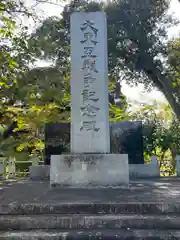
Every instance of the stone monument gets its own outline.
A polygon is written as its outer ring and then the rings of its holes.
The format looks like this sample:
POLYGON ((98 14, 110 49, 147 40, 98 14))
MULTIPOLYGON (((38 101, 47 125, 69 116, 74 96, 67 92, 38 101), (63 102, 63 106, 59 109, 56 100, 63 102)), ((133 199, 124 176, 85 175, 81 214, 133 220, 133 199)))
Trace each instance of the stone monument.
POLYGON ((45 150, 44 164, 46 165, 50 165, 50 159, 52 155, 57 155, 62 154, 66 152, 70 152, 70 124, 68 123, 47 123, 45 126, 45 150))
POLYGON ((129 164, 144 164, 143 147, 143 126, 141 121, 122 121, 120 122, 110 123, 110 139, 111 153, 115 153, 128 154, 129 162, 129 164))
POLYGON ((97 153, 95 152, 104 153, 110 153, 109 117, 109 112, 108 105, 109 107, 108 90, 108 76, 107 53, 107 38, 106 19, 103 13, 76 13, 72 15, 71 22, 71 44, 72 52, 71 59, 72 63, 71 68, 71 122, 71 151, 74 153, 97 153))
MULTIPOLYGON (((141 121, 123 121, 119 122, 114 122, 110 123, 110 153, 128 154, 129 164, 144 164, 143 147, 143 126, 141 121)), ((50 165, 50 155, 57 155, 71 152, 70 151, 70 123, 47 123, 45 126, 45 165, 50 165)))
POLYGON ((108 105, 108 70, 107 37, 107 26, 105 13, 99 12, 78 12, 71 14, 71 153, 62 155, 55 155, 51 156, 50 175, 50 182, 51 186, 59 185, 64 186, 80 187, 95 186, 128 186, 129 182, 129 177, 128 154, 110 154, 109 112, 108 105))

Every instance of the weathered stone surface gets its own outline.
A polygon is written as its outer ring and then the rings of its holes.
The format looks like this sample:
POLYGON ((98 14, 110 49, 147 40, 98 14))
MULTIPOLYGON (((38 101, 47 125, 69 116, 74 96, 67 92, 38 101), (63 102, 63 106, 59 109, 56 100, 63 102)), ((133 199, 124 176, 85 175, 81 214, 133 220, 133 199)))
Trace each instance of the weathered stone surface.
POLYGON ((107 28, 106 17, 103 12, 76 12, 71 15, 71 153, 110 153, 109 119, 108 83, 108 74, 107 51, 107 28))
POLYGON ((160 170, 158 162, 157 164, 129 164, 129 168, 130 176, 131 179, 148 178, 156 178, 160 177, 160 170))
MULTIPOLYGON (((159 178, 160 176, 160 172, 159 165, 157 164, 129 164, 129 178, 132 179, 151 178, 159 178)), ((38 166, 31 166, 29 175, 31 180, 35 181, 46 180, 50 180, 50 166, 48 165, 40 165, 38 166)))
POLYGON ((49 181, 36 181, 32 182, 27 179, 15 181, 6 181, 0 185, 0 214, 7 212, 11 209, 14 211, 21 211, 23 208, 27 211, 34 211, 34 209, 38 211, 44 211, 49 213, 49 209, 53 206, 57 208, 56 211, 64 213, 63 208, 67 211, 69 205, 69 213, 71 213, 75 206, 77 212, 87 213, 101 211, 109 211, 126 212, 131 211, 140 213, 145 212, 152 211, 152 213, 170 213, 175 212, 180 213, 180 178, 176 178, 172 177, 172 178, 147 179, 143 179, 136 181, 131 181, 129 189, 109 188, 103 188, 59 189, 49 188, 49 181), (128 209, 125 207, 128 206, 128 209))
POLYGON ((50 159, 51 155, 58 155, 63 153, 64 152, 70 152, 70 123, 49 123, 45 125, 45 165, 50 165, 50 159))
POLYGON ((140 240, 153 239, 179 239, 180 233, 179 229, 180 215, 180 186, 178 178, 162 178, 155 181, 145 180, 136 182, 132 181, 129 189, 112 188, 60 189, 49 188, 48 182, 30 182, 26 180, 16 181, 18 182, 9 181, 2 183, 0 189, 0 240, 19 240, 62 239, 73 240, 71 239, 83 240, 96 239, 100 240, 107 239, 124 239, 128 240, 135 239, 140 240))
POLYGON ((179 223, 180 221, 180 216, 144 215, 112 215, 114 214, 106 215, 103 214, 99 215, 83 215, 79 214, 65 215, 60 214, 46 215, 40 214, 42 215, 26 215, 28 216, 21 215, 17 216, 10 215, 0 216, 0 231, 6 231, 10 229, 13 230, 20 230, 43 229, 78 229, 111 229, 157 229, 161 230, 172 229, 180 229, 179 223))
POLYGON ((142 122, 138 121, 122 121, 120 122, 110 123, 110 141, 111 153, 113 153, 128 154, 129 162, 129 164, 144 164, 143 147, 143 139, 142 122))
POLYGON ((124 154, 125 155, 115 154, 72 154, 70 155, 65 155, 53 156, 51 157, 50 176, 50 182, 51 186, 57 185, 66 186, 79 187, 96 186, 111 186, 128 187, 129 183, 129 173, 128 156, 124 154))
MULTIPOLYGON (((142 127, 142 123, 138 121, 123 121, 116 123, 109 123, 110 131, 110 152, 113 153, 128 154, 130 164, 143 164, 144 162, 143 154, 142 127)), ((50 155, 57 155, 70 152, 70 123, 48 123, 45 127, 45 164, 50 164, 50 155)))
POLYGON ((170 230, 158 231, 160 230, 136 230, 132 229, 122 230, 112 230, 108 229, 110 230, 96 230, 88 231, 90 230, 77 231, 73 230, 69 231, 61 231, 53 230, 55 231, 46 230, 19 232, 14 231, 2 233, 0 237, 0 240, 42 240, 40 239, 47 240, 92 240, 90 239, 97 240, 147 240, 145 239, 152 240, 180 240, 180 231, 170 230))
POLYGON ((177 176, 180 177, 180 157, 179 154, 176 158, 176 166, 177 172, 177 176))
POLYGON ((34 181, 49 180, 50 170, 50 166, 48 165, 39 165, 35 166, 30 166, 29 171, 29 175, 30 179, 34 181))
MULTIPOLYGON (((127 203, 115 203, 111 199, 112 203, 105 202, 99 203, 101 202, 93 202, 83 203, 83 201, 78 203, 77 202, 71 203, 73 202, 68 202, 68 198, 66 203, 58 203, 58 199, 56 199, 56 202, 50 200, 44 203, 39 203, 35 202, 35 203, 16 204, 12 204, 0 206, 0 214, 6 215, 9 214, 17 215, 19 214, 23 215, 28 214, 77 214, 75 213, 87 215, 94 214, 164 214, 180 214, 180 204, 172 203, 154 203, 150 202, 138 203, 139 202, 131 203, 133 202, 127 203)), ((110 192, 115 199, 115 193, 110 192)), ((92 193, 94 192, 90 191, 92 195, 92 193)))

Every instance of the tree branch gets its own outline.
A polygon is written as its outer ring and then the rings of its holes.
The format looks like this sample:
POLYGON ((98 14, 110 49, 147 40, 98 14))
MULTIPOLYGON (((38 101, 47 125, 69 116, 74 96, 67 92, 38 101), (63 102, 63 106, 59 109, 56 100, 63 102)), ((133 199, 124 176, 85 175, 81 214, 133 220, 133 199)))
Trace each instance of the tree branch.
POLYGON ((64 6, 60 4, 48 1, 44 0, 37 0, 35 5, 32 6, 32 8, 33 8, 40 4, 45 3, 53 5, 59 6, 63 8, 64 6))

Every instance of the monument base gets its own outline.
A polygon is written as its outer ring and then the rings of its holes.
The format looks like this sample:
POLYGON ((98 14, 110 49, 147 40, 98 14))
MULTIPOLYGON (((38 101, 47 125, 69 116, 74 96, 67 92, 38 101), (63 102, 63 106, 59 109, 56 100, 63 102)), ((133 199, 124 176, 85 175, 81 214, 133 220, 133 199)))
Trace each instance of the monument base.
POLYGON ((84 187, 129 187, 129 174, 128 155, 124 154, 70 154, 68 155, 51 155, 50 178, 50 185, 52 186, 71 187, 75 187, 79 188, 84 187))
POLYGON ((160 176, 160 172, 159 165, 157 164, 131 164, 129 165, 130 179, 134 179, 149 178, 159 178, 160 176))
POLYGON ((30 166, 29 171, 29 176, 31 180, 38 181, 45 180, 49 180, 50 170, 50 166, 48 165, 38 165, 36 166, 30 166))

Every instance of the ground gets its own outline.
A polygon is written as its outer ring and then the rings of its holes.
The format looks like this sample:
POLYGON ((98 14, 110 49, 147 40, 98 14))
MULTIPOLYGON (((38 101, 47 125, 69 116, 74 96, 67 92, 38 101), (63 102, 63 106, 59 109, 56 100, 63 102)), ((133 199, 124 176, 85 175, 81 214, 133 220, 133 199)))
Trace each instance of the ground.
POLYGON ((0 185, 0 208, 4 205, 11 204, 41 203, 89 203, 112 202, 121 203, 126 202, 131 203, 154 203, 152 202, 161 203, 176 203, 176 204, 180 202, 180 178, 160 178, 162 179, 147 180, 143 180, 135 181, 131 182, 129 189, 110 188, 106 189, 100 188, 102 189, 68 189, 50 188, 48 181, 40 182, 32 182, 27 179, 12 181, 6 181, 0 185))

